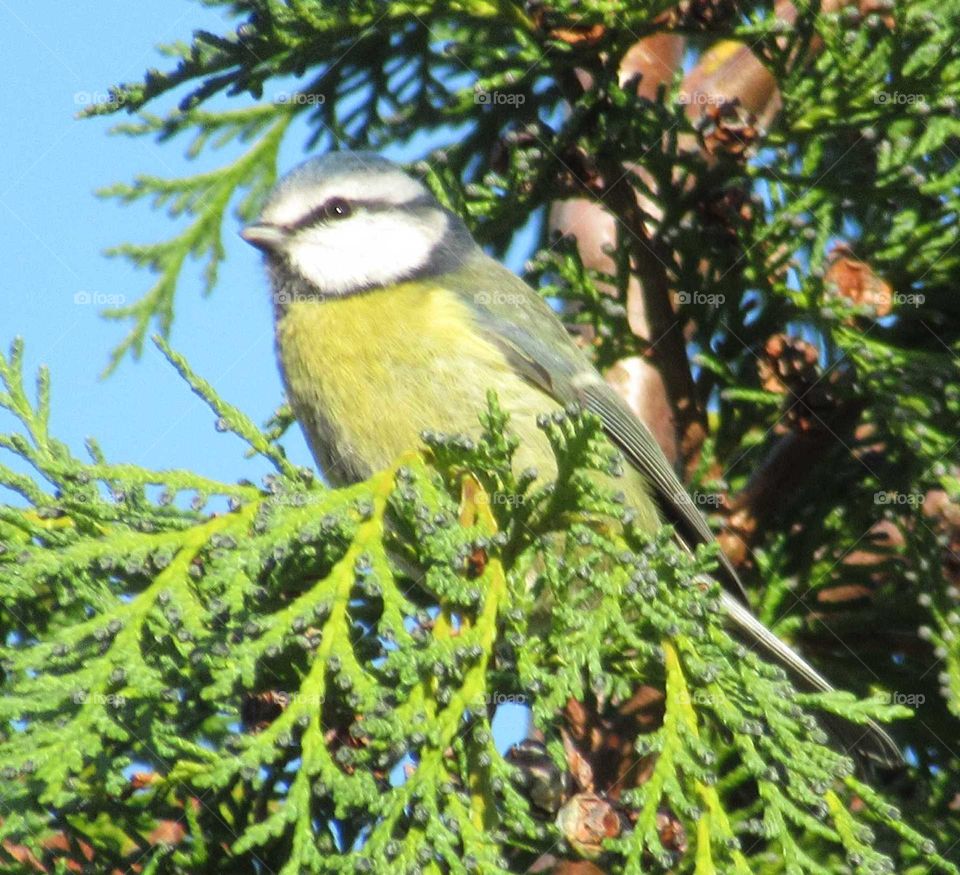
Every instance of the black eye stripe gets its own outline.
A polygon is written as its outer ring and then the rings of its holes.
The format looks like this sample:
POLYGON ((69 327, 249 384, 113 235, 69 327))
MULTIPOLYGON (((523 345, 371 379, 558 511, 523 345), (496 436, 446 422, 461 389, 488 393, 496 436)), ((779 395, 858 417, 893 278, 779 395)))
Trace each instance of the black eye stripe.
POLYGON ((338 197, 332 197, 294 222, 285 226, 288 231, 295 232, 322 223, 332 222, 345 218, 360 210, 367 212, 381 212, 397 210, 410 210, 427 207, 438 207, 436 202, 430 195, 424 195, 399 204, 385 199, 357 200, 351 201, 338 197), (338 207, 346 212, 336 212, 338 207))
POLYGON ((339 197, 333 197, 323 203, 289 226, 289 230, 295 231, 322 222, 335 221, 349 217, 353 211, 349 202, 339 197))

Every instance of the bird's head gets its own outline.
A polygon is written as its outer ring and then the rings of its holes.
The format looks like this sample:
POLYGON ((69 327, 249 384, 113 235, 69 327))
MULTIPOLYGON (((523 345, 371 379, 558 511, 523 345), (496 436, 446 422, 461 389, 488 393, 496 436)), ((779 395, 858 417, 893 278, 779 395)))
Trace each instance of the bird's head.
POLYGON ((359 152, 337 152, 310 159, 287 174, 273 189, 258 220, 242 229, 241 236, 264 253, 269 265, 287 282, 296 281, 317 297, 342 296, 454 270, 476 246, 461 219, 442 207, 426 187, 395 164, 375 154, 359 152))

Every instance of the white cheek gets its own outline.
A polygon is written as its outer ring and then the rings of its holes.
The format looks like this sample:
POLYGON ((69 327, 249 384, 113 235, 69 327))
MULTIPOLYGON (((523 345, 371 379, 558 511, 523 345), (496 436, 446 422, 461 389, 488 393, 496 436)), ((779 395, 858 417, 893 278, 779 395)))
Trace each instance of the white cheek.
POLYGON ((426 264, 434 247, 444 235, 446 218, 438 211, 422 222, 408 216, 384 213, 360 214, 341 222, 333 222, 315 230, 301 234, 288 249, 288 257, 298 272, 322 290, 335 294, 348 292, 360 287, 386 285, 408 276, 426 264))

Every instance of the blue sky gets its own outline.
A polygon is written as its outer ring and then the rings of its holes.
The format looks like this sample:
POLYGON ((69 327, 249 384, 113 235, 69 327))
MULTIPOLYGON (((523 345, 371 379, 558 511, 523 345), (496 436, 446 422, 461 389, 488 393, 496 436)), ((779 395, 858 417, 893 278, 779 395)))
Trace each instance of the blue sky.
MULTIPOLYGON (((115 119, 77 120, 75 113, 117 81, 138 79, 148 67, 170 64, 153 49, 156 43, 188 38, 194 28, 224 29, 220 14, 188 0, 141 4, 104 0, 91 4, 66 4, 49 0, 22 5, 0 0, 0 28, 7 35, 0 63, 3 117, 7 119, 0 201, 5 289, 0 300, 0 345, 6 347, 15 334, 25 338, 29 369, 46 362, 53 373, 53 432, 79 452, 85 435, 97 436, 110 459, 156 468, 187 467, 230 482, 266 468, 243 460, 241 442, 213 430, 213 417, 151 345, 138 362, 127 358, 107 380, 98 378, 113 347, 126 333, 123 324, 102 319, 102 301, 133 301, 151 286, 151 276, 121 260, 104 258, 104 248, 125 241, 151 241, 171 236, 176 226, 167 216, 144 205, 125 206, 95 197, 95 189, 143 173, 174 176, 197 171, 184 157, 185 141, 159 145, 146 139, 107 135, 115 119)), ((282 394, 273 356, 270 312, 258 255, 232 233, 239 224, 233 219, 225 230, 228 258, 213 294, 203 299, 196 270, 188 270, 178 297, 172 343, 224 395, 261 423, 278 404, 282 394)), ((301 441, 294 437, 289 448, 303 464, 310 460, 301 441)), ((214 154, 203 163, 208 166, 223 158, 214 154)))
MULTIPOLYGON (((40 0, 26 4, 0 0, 0 31, 6 36, 0 59, 0 109, 5 120, 4 172, 0 180, 0 229, 3 291, 0 295, 0 348, 6 349, 15 335, 25 338, 28 375, 45 363, 52 373, 52 433, 80 455, 86 435, 95 436, 112 462, 131 462, 154 469, 187 468, 231 483, 243 477, 255 480, 269 469, 265 462, 244 460, 244 444, 215 430, 213 415, 151 344, 139 360, 125 359, 109 378, 99 378, 111 350, 125 336, 125 324, 104 320, 98 313, 106 302, 132 302, 151 286, 152 276, 119 259, 104 258, 103 249, 122 242, 148 242, 173 236, 177 224, 144 204, 125 206, 95 197, 95 189, 145 173, 173 177, 211 167, 230 158, 228 153, 206 155, 197 163, 185 159, 186 141, 158 144, 146 139, 107 135, 117 118, 79 120, 74 117, 89 101, 104 98, 110 84, 140 79, 147 68, 170 66, 154 49, 157 43, 188 39, 194 28, 222 32, 228 23, 220 13, 192 0, 134 4, 113 0, 77 4, 40 0)), ((271 313, 259 255, 234 235, 240 223, 231 217, 225 229, 226 260, 212 295, 202 297, 198 268, 186 271, 178 294, 171 343, 227 399, 262 424, 282 400, 281 387, 274 359, 271 313)), ((306 130, 293 130, 282 153, 282 171, 302 159, 306 130)), ((299 432, 291 431, 283 442, 296 463, 313 464, 299 432)), ((517 712, 498 721, 501 744, 522 729, 517 712)), ((0 410, 0 432, 12 429, 11 417, 0 410)), ((392 157, 418 158, 417 145, 392 157)))

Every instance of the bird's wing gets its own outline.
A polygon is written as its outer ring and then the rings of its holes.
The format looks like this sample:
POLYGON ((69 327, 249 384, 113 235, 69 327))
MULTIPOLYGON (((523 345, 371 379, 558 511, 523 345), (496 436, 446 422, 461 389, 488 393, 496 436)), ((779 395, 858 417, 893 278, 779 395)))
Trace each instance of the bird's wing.
MULTIPOLYGON (((643 475, 664 519, 675 527, 683 542, 690 548, 713 541, 714 536, 705 518, 692 500, 646 425, 634 414, 626 403, 603 379, 573 342, 554 311, 525 283, 497 262, 489 259, 481 272, 489 286, 492 271, 498 294, 475 294, 470 297, 477 322, 489 340, 499 346, 514 369, 527 380, 564 405, 576 402, 599 418, 608 437, 625 455, 630 464, 643 475)), ((725 555, 720 555, 722 583, 746 603, 746 595, 735 570, 725 555)))
MULTIPOLYGON (((619 395, 607 384, 573 342, 557 315, 529 286, 497 262, 484 256, 481 262, 466 268, 461 293, 471 306, 477 325, 489 341, 499 346, 515 371, 563 405, 576 402, 599 417, 607 435, 651 485, 651 493, 666 520, 673 524, 687 548, 714 540, 707 522, 679 480, 648 428, 637 418, 619 395)), ((790 647, 774 635, 750 612, 743 585, 728 558, 720 553, 721 581, 727 590, 721 598, 727 614, 741 635, 770 659, 789 670, 809 690, 829 692, 835 688, 790 647)), ((886 769, 900 769, 904 762, 898 746, 874 721, 857 725, 828 714, 826 723, 848 750, 855 750, 869 761, 886 769)))

